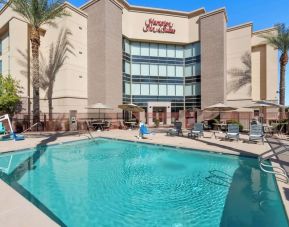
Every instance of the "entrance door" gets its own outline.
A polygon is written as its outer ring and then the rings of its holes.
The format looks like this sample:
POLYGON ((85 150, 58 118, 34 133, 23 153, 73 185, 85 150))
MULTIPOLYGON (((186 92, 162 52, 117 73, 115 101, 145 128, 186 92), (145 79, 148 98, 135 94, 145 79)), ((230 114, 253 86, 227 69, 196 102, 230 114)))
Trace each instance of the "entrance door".
POLYGON ((167 120, 166 117, 166 107, 153 107, 153 122, 157 121, 158 120, 160 125, 165 125, 167 120))

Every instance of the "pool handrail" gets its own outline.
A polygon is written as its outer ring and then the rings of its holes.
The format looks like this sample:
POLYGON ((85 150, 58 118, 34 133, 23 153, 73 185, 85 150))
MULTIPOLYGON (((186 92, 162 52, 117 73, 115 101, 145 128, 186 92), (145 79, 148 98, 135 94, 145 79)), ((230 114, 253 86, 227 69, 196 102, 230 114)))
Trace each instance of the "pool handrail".
POLYGON ((265 152, 264 152, 258 156, 259 164, 260 169, 264 172, 273 174, 281 176, 285 178, 285 182, 288 183, 289 181, 289 179, 286 170, 280 166, 274 166, 270 163, 264 163, 267 161, 271 161, 269 160, 273 157, 279 157, 277 156, 286 152, 289 152, 289 147, 280 141, 279 139, 271 137, 267 137, 265 138, 271 149, 265 152), (275 170, 280 170, 280 172, 278 171, 275 170), (266 169, 269 168, 271 169, 266 169))

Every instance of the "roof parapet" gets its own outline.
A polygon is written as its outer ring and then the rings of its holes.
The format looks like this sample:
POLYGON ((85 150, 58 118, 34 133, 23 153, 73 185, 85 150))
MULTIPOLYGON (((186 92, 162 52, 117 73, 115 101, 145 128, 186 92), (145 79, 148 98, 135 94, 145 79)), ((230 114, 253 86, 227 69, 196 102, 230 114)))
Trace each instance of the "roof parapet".
POLYGON ((275 32, 277 31, 277 28, 275 27, 270 27, 272 28, 261 29, 263 30, 258 30, 254 32, 253 31, 253 35, 259 35, 264 33, 275 32))
MULTIPOLYGON (((192 17, 201 15, 205 13, 206 12, 204 8, 201 8, 190 12, 173 10, 163 9, 156 8, 146 7, 131 5, 126 1, 124 0, 109 0, 111 1, 118 5, 119 5, 123 8, 127 9, 129 11, 143 12, 147 12, 159 14, 177 16, 181 16, 190 18, 192 17)), ((91 0, 84 4, 85 5, 80 6, 80 9, 83 10, 87 8, 93 4, 101 0, 91 0)))
POLYGON ((88 17, 87 13, 86 13, 82 10, 81 9, 76 7, 70 3, 66 1, 63 3, 63 7, 66 8, 68 8, 73 11, 81 15, 82 15, 82 16, 87 18, 88 17))
POLYGON ((214 15, 221 13, 224 13, 226 21, 227 22, 228 22, 228 18, 227 16, 226 9, 224 6, 223 8, 217 9, 213 11, 209 12, 206 13, 200 16, 200 19, 208 17, 214 15))
POLYGON ((252 22, 249 22, 245 23, 238 25, 227 28, 227 32, 236 31, 234 30, 242 29, 247 27, 251 27, 251 31, 253 32, 253 24, 252 22))

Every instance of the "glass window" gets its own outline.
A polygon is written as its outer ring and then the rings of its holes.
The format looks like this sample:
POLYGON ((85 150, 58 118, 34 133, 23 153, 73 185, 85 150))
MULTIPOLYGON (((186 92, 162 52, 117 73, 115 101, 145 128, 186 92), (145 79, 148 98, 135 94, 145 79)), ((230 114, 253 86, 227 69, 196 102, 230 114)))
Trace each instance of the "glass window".
POLYGON ((192 85, 186 85, 185 88, 185 96, 192 96, 193 94, 192 85))
POLYGON ((195 83, 197 84, 193 84, 193 95, 196 96, 201 94, 200 83, 195 83))
POLYGON ((184 72, 183 67, 184 66, 176 66, 176 77, 183 77, 184 75, 182 74, 184 74, 183 70, 184 72))
POLYGON ((158 85, 156 84, 150 84, 150 95, 154 96, 158 96, 158 85))
POLYGON ((150 75, 153 76, 158 76, 158 65, 150 65, 150 75))
POLYGON ((149 95, 150 94, 149 89, 149 84, 141 84, 141 95, 149 95))
POLYGON ((192 66, 192 76, 196 76, 196 64, 195 64, 193 65, 192 66))
POLYGON ((201 65, 202 64, 198 63, 196 65, 196 76, 202 75, 201 74, 201 65))
POLYGON ((183 96, 184 95, 183 92, 183 85, 176 85, 176 96, 183 96))
POLYGON ((199 43, 194 43, 192 46, 192 50, 193 56, 199 56, 200 54, 200 43, 198 42, 199 43))
POLYGON ((157 57, 158 55, 158 45, 156 44, 150 44, 150 56, 152 56, 157 57))
POLYGON ((192 49, 192 45, 190 44, 188 45, 186 45, 185 48, 185 58, 188 58, 193 56, 192 49))
POLYGON ((168 66, 167 69, 167 75, 170 77, 175 77, 175 73, 176 75, 175 70, 175 66, 168 66))
POLYGON ((129 63, 125 61, 125 72, 126 74, 130 74, 130 63, 129 63))
POLYGON ((132 95, 140 95, 140 84, 132 84, 132 95))
POLYGON ((131 88, 129 83, 125 83, 125 93, 126 95, 130 95, 131 93, 131 88))
POLYGON ((166 96, 167 94, 167 85, 164 85, 160 84, 159 87, 159 96, 166 96))
POLYGON ((167 87, 168 91, 167 89, 168 95, 169 96, 175 96, 176 95, 175 86, 176 85, 168 85, 167 87))
POLYGON ((188 77, 193 75, 193 68, 190 64, 189 66, 186 66, 185 69, 185 76, 188 77))
POLYGON ((167 57, 170 57, 175 58, 176 54, 176 52, 175 45, 167 45, 167 57))
POLYGON ((124 45, 125 51, 126 53, 130 54, 130 45, 128 40, 126 38, 124 41, 124 45))
POLYGON ((147 64, 141 64, 141 75, 146 76, 148 76, 150 74, 149 71, 149 65, 147 64))
POLYGON ((141 75, 140 72, 140 64, 137 64, 133 63, 132 66, 132 75, 141 75))
POLYGON ((149 56, 149 44, 147 43, 141 43, 141 56, 149 56))
POLYGON ((166 45, 163 44, 159 44, 159 57, 167 57, 167 54, 166 45))
POLYGON ((166 65, 159 65, 159 76, 167 76, 167 69, 166 65))
POLYGON ((138 42, 132 42, 131 45, 131 53, 132 55, 136 55, 140 56, 140 43, 138 42))
POLYGON ((181 46, 176 46, 176 58, 183 58, 184 54, 183 51, 183 47, 181 46))

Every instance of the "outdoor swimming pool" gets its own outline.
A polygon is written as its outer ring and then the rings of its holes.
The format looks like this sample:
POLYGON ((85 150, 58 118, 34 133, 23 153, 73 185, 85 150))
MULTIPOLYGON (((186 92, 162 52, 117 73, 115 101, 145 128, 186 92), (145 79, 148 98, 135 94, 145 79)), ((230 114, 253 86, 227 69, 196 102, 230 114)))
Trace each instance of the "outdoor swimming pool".
POLYGON ((181 149, 104 139, 98 139, 94 142, 90 141, 81 141, 51 146, 39 146, 34 149, 18 152, 4 154, 0 156, 0 167, 7 167, 11 159, 11 164, 7 173, 1 173, 1 178, 62 226, 84 227, 91 226, 193 226, 204 227, 225 226, 244 227, 248 226, 277 227, 288 226, 287 219, 275 181, 272 176, 259 171, 257 159, 252 158, 181 149))

